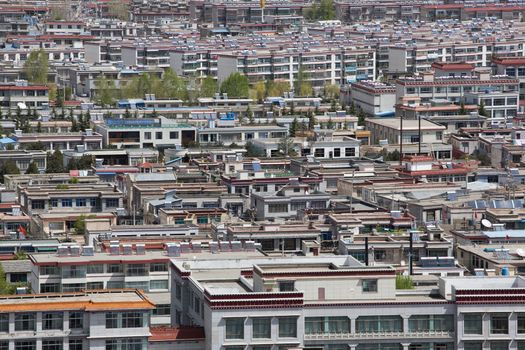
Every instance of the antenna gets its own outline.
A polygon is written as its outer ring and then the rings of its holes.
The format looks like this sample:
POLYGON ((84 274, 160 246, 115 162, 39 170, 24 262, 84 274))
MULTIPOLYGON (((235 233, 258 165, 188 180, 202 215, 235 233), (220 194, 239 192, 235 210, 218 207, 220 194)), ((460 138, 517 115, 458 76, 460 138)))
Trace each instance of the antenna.
POLYGON ((481 222, 482 226, 486 228, 492 228, 493 226, 492 222, 491 222, 487 219, 482 219, 481 222))

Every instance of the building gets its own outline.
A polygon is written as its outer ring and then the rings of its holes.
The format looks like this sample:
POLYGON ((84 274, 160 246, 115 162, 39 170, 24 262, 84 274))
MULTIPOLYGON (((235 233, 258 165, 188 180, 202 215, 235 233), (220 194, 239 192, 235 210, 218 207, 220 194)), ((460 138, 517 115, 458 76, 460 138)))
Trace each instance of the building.
POLYGON ((365 80, 351 84, 348 98, 343 93, 343 98, 347 104, 352 103, 368 115, 376 117, 386 117, 393 116, 395 112, 394 107, 396 103, 396 91, 394 86, 385 84, 380 82, 370 81, 365 80))
POLYGON ((172 292, 173 324, 204 326, 206 336, 205 349, 229 348, 229 346, 264 346, 271 349, 275 346, 311 349, 382 349, 436 348, 451 349, 482 349, 484 343, 493 348, 507 349, 520 343, 522 329, 520 325, 525 321, 520 315, 524 307, 518 294, 522 291, 525 280, 520 277, 451 277, 438 279, 438 289, 420 288, 410 296, 404 291, 396 288, 395 270, 390 267, 365 267, 351 259, 322 262, 321 258, 315 262, 308 258, 296 258, 292 260, 278 259, 269 260, 255 259, 248 265, 233 266, 228 261, 198 262, 183 267, 181 262, 171 261, 173 287, 172 292))
POLYGON ((10 297, 4 295, 0 300, 0 311, 3 319, 2 323, 0 343, 5 349, 63 349, 78 350, 87 348, 92 349, 102 349, 107 348, 116 349, 132 347, 136 349, 147 349, 148 339, 150 335, 149 325, 150 313, 154 308, 154 304, 139 291, 129 291, 117 290, 113 291, 81 292, 71 293, 19 295, 10 297))
POLYGON ((30 148, 36 144, 41 145, 43 149, 47 151, 62 150, 75 150, 79 149, 86 150, 93 150, 102 149, 103 141, 102 135, 92 131, 90 128, 83 132, 63 132, 59 133, 55 132, 49 133, 24 133, 20 130, 15 130, 15 134, 11 136, 14 141, 16 141, 18 147, 22 149, 30 148))
POLYGON ((0 85, 0 106, 15 109, 18 107, 25 109, 28 107, 40 109, 48 108, 49 104, 48 87, 44 85, 39 85, 29 84, 25 81, 20 80, 13 83, 0 85))

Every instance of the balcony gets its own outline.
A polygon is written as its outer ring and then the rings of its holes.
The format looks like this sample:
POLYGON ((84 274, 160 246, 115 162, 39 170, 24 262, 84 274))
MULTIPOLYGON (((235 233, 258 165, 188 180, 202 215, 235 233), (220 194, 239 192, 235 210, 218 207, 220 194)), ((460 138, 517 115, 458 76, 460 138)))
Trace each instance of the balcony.
POLYGON ((398 332, 394 331, 392 332, 387 331, 383 332, 372 332, 350 333, 326 333, 304 334, 304 341, 316 341, 339 340, 364 339, 376 339, 409 338, 414 338, 418 339, 425 338, 437 338, 441 339, 446 338, 450 338, 454 336, 454 332, 444 331, 430 331, 398 332))

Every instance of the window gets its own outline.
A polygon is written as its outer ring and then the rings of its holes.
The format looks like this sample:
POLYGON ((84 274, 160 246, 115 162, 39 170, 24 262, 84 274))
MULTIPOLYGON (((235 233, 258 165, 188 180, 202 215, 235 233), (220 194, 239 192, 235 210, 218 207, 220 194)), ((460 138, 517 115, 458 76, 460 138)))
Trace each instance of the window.
POLYGON ((334 148, 333 152, 333 156, 336 157, 340 157, 341 155, 341 149, 339 148, 334 148))
POLYGON ((464 350, 482 350, 483 348, 483 343, 479 341, 465 341, 463 347, 464 350))
POLYGON ((9 314, 7 313, 2 313, 4 314, 0 314, 0 332, 9 332, 9 314))
POLYGON ((150 290, 167 289, 168 289, 168 280, 154 280, 150 281, 150 290))
POLYGON ((288 204, 270 204, 269 203, 268 208, 269 213, 284 213, 288 212, 288 204))
POLYGON ((3 341, 0 341, 0 350, 9 350, 9 341, 7 340, 3 341))
POLYGON ((226 319, 226 333, 225 338, 228 339, 244 339, 244 318, 228 318, 230 319, 226 319))
POLYGON ((61 201, 62 207, 72 207, 72 199, 62 199, 61 201))
POLYGON ((377 279, 364 279, 366 280, 362 280, 362 292, 377 292, 377 279))
POLYGON ((316 148, 314 152, 314 156, 317 157, 324 158, 325 154, 325 152, 324 148, 316 148))
POLYGON ((507 341, 491 341, 490 344, 490 350, 508 350, 509 346, 509 342, 507 341))
POLYGON ((144 139, 149 140, 151 140, 152 134, 151 136, 151 132, 145 132, 144 135, 144 139))
POLYGON ((356 321, 356 333, 392 332, 403 332, 403 319, 399 316, 386 316, 359 316, 356 321))
POLYGON ((41 266, 40 269, 40 275, 59 275, 60 273, 59 268, 55 266, 41 266))
POLYGON ((119 202, 118 198, 110 198, 106 199, 106 207, 111 208, 115 208, 119 206, 119 202))
POLYGON ((278 282, 279 286, 279 291, 282 292, 287 292, 294 291, 295 289, 294 281, 280 281, 278 282))
POLYGON ((153 315, 157 316, 161 316, 170 315, 171 313, 171 308, 170 304, 157 304, 155 309, 153 311, 153 315))
POLYGON ((109 281, 108 280, 106 289, 123 289, 125 285, 124 286, 124 281, 109 281))
POLYGON ((82 339, 69 339, 69 350, 83 350, 83 343, 82 339))
POLYGON ((36 341, 34 340, 21 340, 19 341, 15 341, 15 350, 36 350, 36 341))
POLYGON ((87 206, 87 199, 85 198, 77 198, 76 201, 76 206, 79 207, 83 207, 87 206))
POLYGON ((409 330, 412 332, 419 332, 421 331, 426 332, 445 331, 449 331, 449 332, 454 330, 454 324, 453 326, 454 319, 452 315, 415 315, 409 317, 409 330))
POLYGON ((253 338, 262 338, 267 339, 271 338, 271 318, 253 318, 252 320, 253 332, 253 338))
POLYGON ((16 313, 15 316, 15 331, 34 331, 36 330, 35 323, 36 315, 33 313, 16 313))
POLYGON ((355 148, 345 148, 345 157, 355 157, 355 148))
POLYGON ((161 132, 157 132, 156 131, 155 136, 157 140, 161 140, 163 137, 163 133, 161 132))
POLYGON ((69 328, 72 329, 82 329, 83 327, 83 322, 84 316, 83 312, 70 312, 69 315, 69 328))
POLYGON ((99 274, 104 273, 104 265, 100 264, 89 264, 91 265, 87 265, 87 273, 90 274, 94 274, 98 273, 99 274))
POLYGON ((40 293, 56 293, 61 291, 60 288, 61 285, 58 283, 44 283, 40 285, 40 293))
POLYGON ((45 201, 43 200, 32 200, 31 205, 32 209, 45 209, 45 201))
POLYGON ((125 288, 136 289, 141 290, 147 292, 149 291, 149 282, 147 281, 131 281, 129 282, 125 282, 125 288))
POLYGON ((150 266, 150 272, 163 272, 168 271, 167 264, 165 263, 151 263, 150 266))
POLYGON ((525 314, 523 313, 519 313, 517 317, 517 333, 525 333, 525 314))
POLYGON ((144 318, 142 313, 138 312, 126 312, 120 313, 114 312, 106 313, 106 328, 138 328, 144 326, 144 318))
POLYGON ((123 273, 123 265, 121 264, 108 264, 107 267, 107 272, 110 273, 123 273))
POLYGON ((99 282, 87 282, 86 287, 87 290, 100 290, 104 289, 104 283, 101 281, 97 281, 99 282))
POLYGON ((58 207, 58 200, 56 199, 51 199, 49 202, 51 207, 58 207))
POLYGON ((62 350, 63 346, 63 342, 62 339, 45 339, 47 340, 42 340, 42 350, 62 350))
POLYGON ((297 337, 297 318, 295 317, 279 317, 278 321, 279 329, 279 337, 297 337))
POLYGON ((508 315, 506 314, 493 314, 491 315, 490 324, 491 325, 490 332, 492 334, 508 334, 509 323, 508 320, 508 315))
POLYGON ((44 312, 42 315, 42 329, 47 330, 62 330, 63 328, 63 315, 62 313, 54 312, 44 312))
POLYGON ((143 339, 131 338, 126 338, 122 339, 116 339, 106 340, 106 350, 141 350, 146 348, 145 340, 144 342, 143 339))
POLYGON ((97 207, 97 198, 90 198, 90 206, 93 207, 97 207))
POLYGON ((170 139, 179 139, 179 132, 177 131, 171 131, 170 134, 170 139))

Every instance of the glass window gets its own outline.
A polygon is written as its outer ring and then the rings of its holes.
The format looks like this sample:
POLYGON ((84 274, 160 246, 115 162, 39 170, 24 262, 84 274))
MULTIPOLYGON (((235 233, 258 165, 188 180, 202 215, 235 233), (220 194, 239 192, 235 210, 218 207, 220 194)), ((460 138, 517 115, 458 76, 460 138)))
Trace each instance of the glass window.
POLYGON ((123 265, 121 264, 108 264, 107 267, 107 272, 110 273, 123 273, 123 265))
POLYGON ((228 339, 244 339, 244 318, 228 318, 225 323, 226 325, 226 333, 225 338, 228 339))
POLYGON ((168 268, 166 263, 151 263, 150 266, 150 272, 163 272, 168 271, 168 268))
POLYGON ((509 342, 507 341, 491 341, 490 344, 490 350, 508 350, 509 346, 509 342))
POLYGON ((155 135, 156 135, 156 139, 159 140, 163 138, 163 133, 161 132, 156 132, 155 135))
POLYGON ((519 313, 517 317, 517 333, 525 333, 525 313, 519 313))
POLYGON ((356 332, 359 333, 392 332, 403 332, 403 319, 399 316, 390 316, 361 316, 357 318, 356 323, 356 332))
POLYGON ((63 346, 63 342, 62 339, 45 339, 47 340, 42 340, 42 350, 62 350, 63 346))
POLYGON ((69 339, 69 350, 83 350, 83 343, 82 339, 69 339))
POLYGON ((42 313, 42 329, 47 330, 62 330, 63 328, 63 313, 55 312, 46 312, 42 313))
POLYGON ((150 290, 168 289, 168 280, 151 280, 150 283, 150 290))
POLYGON ((178 139, 179 137, 179 132, 177 131, 171 131, 170 134, 170 139, 178 139))
POLYGON ((108 312, 110 313, 106 313, 106 328, 120 328, 119 325, 119 320, 118 313, 114 312, 108 312))
POLYGON ((15 316, 15 331, 35 331, 36 329, 36 317, 35 313, 16 313, 15 316))
POLYGON ((69 315, 69 328, 72 329, 82 329, 83 327, 83 322, 84 316, 83 312, 70 312, 69 315))
POLYGON ((463 347, 464 350, 483 350, 483 343, 480 341, 465 341, 463 347))
MULTIPOLYGON (((525 350, 525 341, 517 341, 516 344, 516 349, 519 350, 525 350)), ((471 350, 479 350, 477 349, 468 349, 471 350)), ((481 348, 479 349, 481 350, 481 348)))
POLYGON ((508 329, 509 325, 508 316, 507 314, 492 314, 491 317, 491 334, 508 334, 508 329))
POLYGON ((325 321, 324 317, 306 317, 305 320, 305 333, 308 334, 318 334, 325 333, 325 321))
POLYGON ((482 315, 480 314, 464 314, 464 334, 482 334, 482 315))
POLYGON ((72 199, 62 199, 61 201, 62 207, 72 207, 72 199))
POLYGON ((358 344, 355 350, 402 350, 403 348, 401 344, 391 343, 372 343, 366 344, 367 343, 363 344, 358 344))
POLYGON ((76 201, 76 206, 79 207, 83 207, 87 206, 87 202, 86 198, 77 198, 76 201))
POLYGON ((366 280, 362 280, 362 291, 365 292, 377 292, 377 283, 378 283, 377 279, 364 279, 366 280))
POLYGON ((115 208, 119 206, 119 200, 116 198, 110 198, 106 199, 106 207, 111 208, 115 208))
POLYGON ((345 157, 354 157, 356 153, 355 152, 355 148, 345 148, 345 157))
POLYGON ((267 339, 271 338, 271 318, 254 318, 252 319, 253 331, 253 338, 262 338, 267 339))
POLYGON ((107 289, 123 289, 125 285, 124 282, 125 281, 108 281, 107 284, 107 289))
POLYGON ((122 328, 136 328, 143 327, 143 313, 139 312, 125 312, 121 314, 122 316, 122 328))
POLYGON ((18 340, 20 341, 15 341, 15 350, 36 350, 36 341, 34 340, 18 340))
POLYGON ((453 315, 414 315, 409 318, 409 330, 412 332, 417 332, 422 331, 429 332, 454 331, 454 319, 453 315))
POLYGON ((295 317, 279 317, 279 337, 297 337, 297 318, 295 317))
POLYGON ((9 314, 7 313, 4 313, 0 314, 0 332, 9 332, 9 314))
POLYGON ((131 276, 143 276, 147 275, 146 267, 145 264, 128 264, 127 266, 127 270, 126 275, 131 276))
POLYGON ((7 340, 3 340, 5 341, 0 341, 0 350, 9 350, 9 341, 7 340))
POLYGON ((89 274, 104 273, 104 265, 102 264, 89 264, 91 265, 87 265, 87 273, 89 274))
POLYGON ((155 309, 153 311, 153 315, 159 316, 170 315, 171 313, 171 308, 170 304, 157 304, 155 309))
POLYGON ((280 292, 286 292, 295 291, 295 285, 294 281, 279 281, 278 283, 280 292))
POLYGON ((98 281, 100 282, 87 282, 86 285, 86 289, 89 290, 100 290, 104 289, 104 285, 103 281, 98 281))

